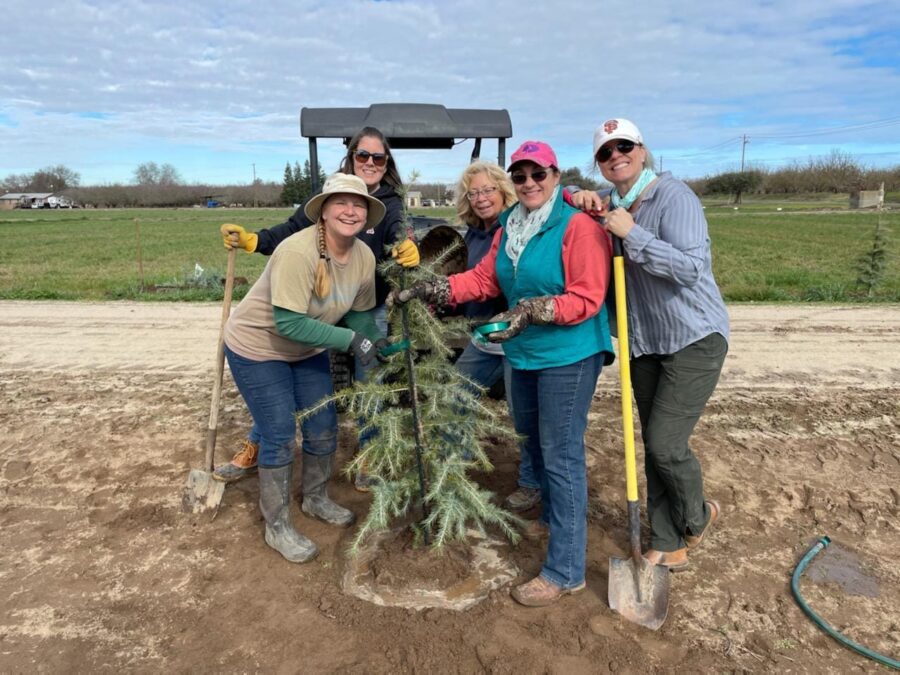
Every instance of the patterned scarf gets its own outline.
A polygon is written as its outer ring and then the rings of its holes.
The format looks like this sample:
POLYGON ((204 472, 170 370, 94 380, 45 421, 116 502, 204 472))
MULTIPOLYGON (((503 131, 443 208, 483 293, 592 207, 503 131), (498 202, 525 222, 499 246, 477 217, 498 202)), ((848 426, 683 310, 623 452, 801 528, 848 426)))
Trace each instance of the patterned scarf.
POLYGON ((505 250, 513 265, 516 270, 519 258, 530 240, 540 229, 547 220, 557 199, 561 188, 557 185, 548 201, 535 211, 528 212, 521 202, 517 203, 509 215, 506 226, 507 239, 505 250))
POLYGON ((624 197, 619 195, 618 190, 614 189, 611 194, 611 203, 613 208, 630 208, 644 190, 657 176, 652 170, 644 167, 637 181, 624 197))

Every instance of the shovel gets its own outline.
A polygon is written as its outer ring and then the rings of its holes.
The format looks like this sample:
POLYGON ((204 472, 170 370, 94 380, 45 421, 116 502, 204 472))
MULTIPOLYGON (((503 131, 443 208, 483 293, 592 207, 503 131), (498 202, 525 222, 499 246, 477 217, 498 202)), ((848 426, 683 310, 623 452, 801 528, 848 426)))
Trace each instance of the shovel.
POLYGON ((215 376, 213 386, 204 465, 203 469, 191 469, 182 496, 182 509, 195 514, 212 511, 215 516, 222 499, 226 483, 213 479, 215 445, 225 358, 224 351, 224 330, 230 311, 234 282, 236 248, 231 248, 228 254, 222 313, 216 353, 215 376))
POLYGON ((637 485, 630 368, 623 251, 621 239, 613 235, 614 256, 613 260, 621 390, 621 399, 625 456, 627 508, 631 557, 626 559, 609 558, 608 601, 611 608, 628 620, 654 630, 658 629, 667 617, 669 589, 669 571, 661 565, 653 565, 641 555, 640 528, 640 517, 637 485))

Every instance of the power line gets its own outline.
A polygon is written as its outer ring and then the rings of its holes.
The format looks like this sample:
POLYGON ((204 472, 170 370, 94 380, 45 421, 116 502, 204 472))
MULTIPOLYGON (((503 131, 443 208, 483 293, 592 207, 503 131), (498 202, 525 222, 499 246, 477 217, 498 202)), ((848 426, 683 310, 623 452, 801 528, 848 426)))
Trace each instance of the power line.
POLYGON ((802 138, 824 135, 849 131, 861 131, 884 128, 900 124, 900 117, 895 117, 863 123, 842 126, 797 133, 773 134, 754 134, 754 138, 765 139, 779 139, 802 138))

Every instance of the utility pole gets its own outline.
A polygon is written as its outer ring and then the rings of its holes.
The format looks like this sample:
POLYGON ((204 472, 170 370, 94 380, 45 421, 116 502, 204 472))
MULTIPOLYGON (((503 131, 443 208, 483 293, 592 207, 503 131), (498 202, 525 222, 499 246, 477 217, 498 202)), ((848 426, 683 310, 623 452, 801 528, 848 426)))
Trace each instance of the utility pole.
POLYGON ((256 180, 255 163, 252 164, 253 172, 253 190, 254 204, 254 208, 258 207, 257 193, 256 180))
POLYGON ((745 163, 745 149, 746 145, 750 142, 745 133, 742 137, 742 143, 741 164, 741 168, 740 170, 743 174, 745 163))

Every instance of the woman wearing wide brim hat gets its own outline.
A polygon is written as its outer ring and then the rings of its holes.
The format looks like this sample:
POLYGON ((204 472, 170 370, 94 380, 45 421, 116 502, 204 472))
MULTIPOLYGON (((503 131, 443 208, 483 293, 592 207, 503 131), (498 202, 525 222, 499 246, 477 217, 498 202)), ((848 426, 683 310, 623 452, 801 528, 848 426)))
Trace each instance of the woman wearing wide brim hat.
MULTIPOLYGON (((403 184, 393 153, 387 140, 380 130, 373 127, 364 127, 350 139, 339 169, 341 173, 358 176, 365 183, 368 193, 384 204, 384 215, 380 220, 362 229, 356 236, 371 249, 377 264, 392 257, 403 267, 415 267, 420 260, 416 243, 407 236, 402 192, 403 184)), ((285 223, 250 233, 238 224, 223 224, 220 229, 226 249, 237 247, 249 253, 272 254, 278 245, 288 237, 315 224, 307 215, 304 204, 285 223)), ((256 468, 258 449, 258 430, 253 427, 231 461, 215 468, 214 478, 228 483, 241 479, 256 468)), ((376 268, 375 291, 375 321, 384 333, 388 332, 387 316, 384 304, 389 288, 386 278, 376 268)), ((369 369, 356 359, 354 376, 357 381, 365 381, 369 369)), ((357 477, 356 485, 358 489, 366 490, 369 482, 362 474, 357 477)), ((364 430, 360 435, 360 446, 366 445, 373 432, 364 430)))
POLYGON ((667 172, 657 175, 653 169, 653 158, 637 125, 625 118, 608 119, 595 130, 593 142, 594 160, 604 178, 615 186, 608 195, 585 191, 574 194, 571 199, 577 207, 605 215, 605 228, 623 242, 629 329, 630 373, 641 423, 647 483, 647 510, 651 532, 650 549, 645 552, 646 559, 675 571, 688 567, 688 552, 698 546, 721 512, 718 503, 705 497, 700 463, 689 447, 689 439, 717 383, 728 348, 729 320, 725 305, 713 275, 708 227, 700 201, 687 185, 667 172))
MULTIPOLYGON (((356 176, 339 173, 328 178, 321 193, 305 204, 306 217, 317 224, 290 236, 277 248, 260 277, 226 323, 225 352, 235 382, 250 411, 259 434, 259 461, 260 507, 266 523, 265 542, 292 562, 307 562, 318 553, 314 543, 295 530, 289 516, 290 494, 296 432, 295 414, 333 393, 327 349, 350 350, 367 365, 387 343, 374 321, 375 291, 375 259, 370 249, 356 238, 358 232, 381 221, 385 206, 369 194, 364 182, 356 176), (340 320, 350 328, 335 326, 340 320)), ((329 523, 347 527, 355 520, 354 514, 329 499, 326 488, 333 471, 337 439, 337 414, 332 404, 302 422, 302 512, 329 523)))

